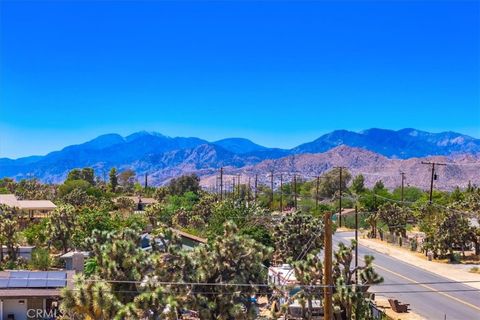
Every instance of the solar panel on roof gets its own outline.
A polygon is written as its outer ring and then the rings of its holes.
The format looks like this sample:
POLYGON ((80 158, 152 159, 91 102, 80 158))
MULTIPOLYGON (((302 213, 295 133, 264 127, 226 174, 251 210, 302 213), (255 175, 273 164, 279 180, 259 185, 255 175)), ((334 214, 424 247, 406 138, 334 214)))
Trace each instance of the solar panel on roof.
POLYGON ((27 287, 28 283, 28 276, 30 272, 28 271, 11 271, 10 274, 8 283, 7 287, 10 288, 23 288, 27 287))
POLYGON ((0 278, 0 288, 57 288, 66 286, 66 280, 67 276, 66 272, 50 271, 45 272, 21 271, 11 271, 9 274, 9 278, 0 278))
POLYGON ((8 278, 0 278, 0 288, 7 288, 8 286, 8 278))
POLYGON ((65 287, 66 285, 66 279, 67 277, 66 272, 50 271, 49 270, 47 277, 48 278, 47 283, 47 287, 65 287))
POLYGON ((30 272, 29 275, 28 283, 27 287, 30 288, 39 288, 46 287, 47 285, 47 277, 48 273, 46 272, 30 272))

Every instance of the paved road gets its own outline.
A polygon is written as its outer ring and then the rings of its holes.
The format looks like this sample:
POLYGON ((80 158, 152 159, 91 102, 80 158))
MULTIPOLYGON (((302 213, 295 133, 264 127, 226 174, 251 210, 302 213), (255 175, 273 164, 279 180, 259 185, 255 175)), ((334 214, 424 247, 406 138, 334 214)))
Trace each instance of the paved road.
MULTIPOLYGON (((373 255, 375 259, 374 263, 376 271, 385 279, 383 285, 371 288, 371 291, 383 296, 395 298, 404 303, 409 303, 411 310, 428 319, 437 320, 480 320, 480 292, 469 286, 462 284, 453 283, 441 284, 427 284, 423 285, 417 283, 448 282, 452 282, 450 280, 406 263, 392 257, 359 245, 359 255, 361 259, 365 255, 373 255), (409 284, 407 285, 397 285, 399 284, 409 284)), ((340 241, 346 244, 350 244, 350 239, 354 236, 354 232, 339 232, 335 234, 333 239, 334 245, 338 245, 340 241)))

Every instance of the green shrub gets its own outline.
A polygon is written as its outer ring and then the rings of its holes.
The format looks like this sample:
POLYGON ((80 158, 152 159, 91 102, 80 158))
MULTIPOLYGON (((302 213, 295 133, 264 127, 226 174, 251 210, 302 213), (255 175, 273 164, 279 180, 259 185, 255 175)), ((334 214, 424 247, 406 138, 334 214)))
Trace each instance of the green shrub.
POLYGON ((41 248, 35 248, 32 253, 32 258, 30 263, 30 267, 35 270, 47 270, 50 268, 52 261, 48 250, 41 248))

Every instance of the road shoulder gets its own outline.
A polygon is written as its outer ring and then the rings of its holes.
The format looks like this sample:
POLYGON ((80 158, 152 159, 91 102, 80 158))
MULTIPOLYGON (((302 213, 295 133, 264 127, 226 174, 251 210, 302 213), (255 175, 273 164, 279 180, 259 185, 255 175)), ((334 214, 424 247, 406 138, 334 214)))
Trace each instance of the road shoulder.
POLYGON ((389 256, 411 265, 433 273, 453 281, 463 282, 464 284, 476 289, 480 289, 480 274, 471 273, 454 265, 450 265, 442 263, 427 260, 416 256, 406 249, 399 248, 387 243, 371 239, 361 238, 359 240, 359 244, 368 248, 389 256), (470 281, 477 281, 475 282, 468 282, 470 281))

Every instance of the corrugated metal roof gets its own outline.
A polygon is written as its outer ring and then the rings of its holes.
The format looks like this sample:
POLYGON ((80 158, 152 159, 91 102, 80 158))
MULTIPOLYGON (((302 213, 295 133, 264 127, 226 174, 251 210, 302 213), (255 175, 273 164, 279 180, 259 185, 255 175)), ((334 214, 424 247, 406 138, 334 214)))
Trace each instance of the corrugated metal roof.
POLYGON ((14 194, 0 194, 0 204, 4 204, 11 207, 18 207, 20 206, 16 197, 14 194))
POLYGON ((0 204, 4 204, 11 207, 18 207, 19 209, 34 210, 51 210, 56 208, 56 205, 52 202, 48 200, 18 200, 14 194, 0 194, 0 204))
POLYGON ((55 204, 48 200, 19 200, 18 203, 20 204, 20 208, 22 209, 37 210, 42 210, 55 209, 57 206, 55 204))

